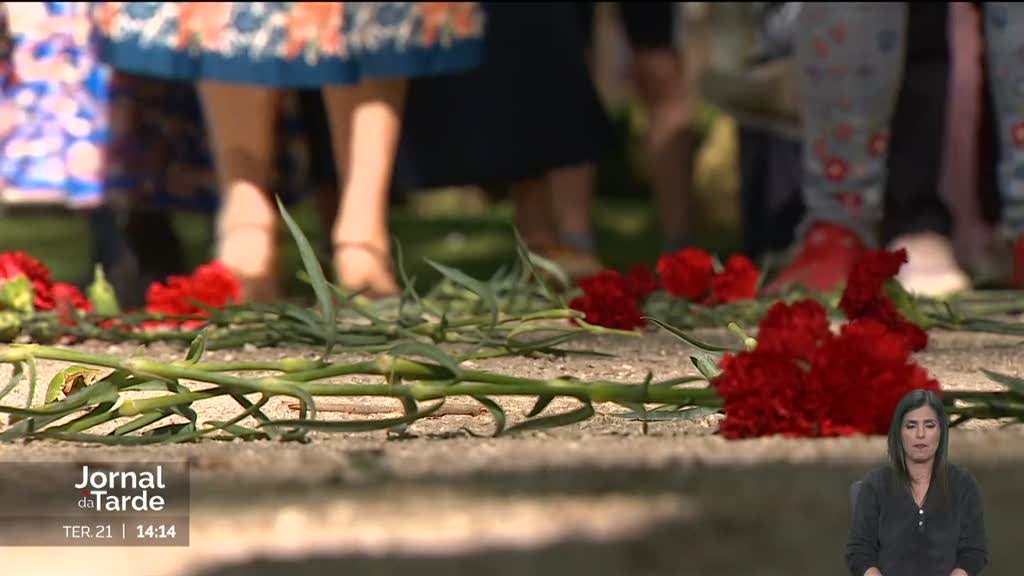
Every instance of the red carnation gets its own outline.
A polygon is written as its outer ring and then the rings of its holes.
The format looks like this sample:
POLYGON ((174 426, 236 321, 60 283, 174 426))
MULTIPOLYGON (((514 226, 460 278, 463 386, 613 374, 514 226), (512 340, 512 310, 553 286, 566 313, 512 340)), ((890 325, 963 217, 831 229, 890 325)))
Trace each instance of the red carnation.
POLYGON ((607 270, 583 279, 577 283, 585 294, 570 301, 570 308, 584 312, 586 322, 604 327, 627 330, 646 325, 636 300, 627 287, 625 280, 618 271, 607 270))
POLYGON ((818 419, 813 400, 816 395, 808 388, 809 380, 805 371, 791 359, 780 355, 757 350, 736 355, 726 355, 721 362, 723 372, 714 382, 716 393, 722 398, 726 417, 720 428, 722 436, 731 439, 778 435, 803 437, 815 435, 815 423, 818 419))
POLYGON ((714 276, 711 281, 711 303, 725 303, 755 298, 757 284, 760 277, 760 272, 746 256, 740 255, 732 255, 727 260, 724 271, 714 276))
POLYGON ((653 292, 658 288, 658 280, 653 271, 648 267, 644 265, 635 265, 631 267, 625 280, 625 284, 628 292, 639 301, 643 301, 653 292))
POLYGON ((800 359, 809 360, 823 341, 832 337, 825 308, 815 300, 804 300, 790 305, 780 302, 775 303, 769 310, 760 323, 758 335, 758 350, 800 359))
POLYGON ((891 331, 901 334, 907 340, 911 350, 917 351, 927 347, 927 334, 919 327, 907 321, 884 292, 884 284, 896 275, 903 263, 907 262, 907 254, 905 248, 894 252, 879 250, 869 250, 862 253, 854 264, 849 277, 839 305, 849 319, 874 318, 886 325, 891 331))
POLYGON ((894 409, 900 398, 912 389, 939 390, 939 384, 911 359, 911 350, 907 338, 875 318, 856 319, 845 325, 837 337, 829 332, 824 308, 811 300, 790 305, 775 304, 761 323, 756 350, 725 356, 721 364, 723 372, 713 383, 723 402, 727 417, 720 430, 726 438, 744 438, 780 434, 788 436, 833 436, 857 434, 885 434, 894 409))
POLYGON ((224 264, 218 261, 214 261, 197 268, 192 277, 193 287, 193 298, 198 301, 210 307, 219 308, 239 302, 241 298, 241 285, 224 264))
POLYGON ((828 419, 834 425, 865 434, 885 434, 890 424, 892 413, 900 399, 912 389, 925 389, 939 391, 939 384, 922 368, 910 360, 911 351, 903 335, 891 331, 885 324, 873 319, 858 319, 844 326, 839 336, 823 345, 813 362, 811 374, 818 387, 825 391, 829 400, 828 419))
POLYGON ((75 325, 74 315, 75 311, 92 312, 92 304, 81 292, 77 287, 70 284, 57 282, 52 287, 52 295, 54 306, 54 310, 57 312, 60 322, 67 325, 75 325))
MULTIPOLYGON (((149 287, 146 298, 146 311, 152 314, 162 314, 176 316, 208 316, 207 311, 194 304, 199 303, 211 308, 220 308, 238 301, 241 289, 238 282, 224 265, 218 262, 212 262, 196 269, 192 276, 170 276, 165 284, 154 282, 149 287)), ((190 330, 201 326, 203 321, 193 320, 180 324, 183 329, 190 330)), ((163 323, 148 323, 147 327, 163 326, 163 323)))
POLYGON ((662 279, 662 284, 669 293, 678 298, 682 298, 696 301, 702 298, 710 289, 714 268, 711 256, 703 250, 691 248, 686 248, 672 254, 664 254, 658 259, 657 270, 662 279))
POLYGON ((53 310, 54 304, 51 293, 52 287, 52 280, 50 272, 42 263, 23 252, 17 251, 0 253, 0 280, 16 277, 20 275, 26 276, 32 285, 34 296, 34 308, 39 311, 53 310))

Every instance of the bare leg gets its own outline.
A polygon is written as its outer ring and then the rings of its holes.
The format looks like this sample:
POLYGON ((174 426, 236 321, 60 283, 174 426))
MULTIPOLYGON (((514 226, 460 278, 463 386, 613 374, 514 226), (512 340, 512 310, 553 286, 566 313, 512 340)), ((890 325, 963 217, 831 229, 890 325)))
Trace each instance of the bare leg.
POLYGON ((272 175, 274 144, 274 117, 278 93, 267 88, 200 81, 198 89, 205 111, 222 199, 217 215, 217 237, 216 256, 241 280, 243 301, 271 301, 279 297, 277 270, 278 214, 268 192, 272 175))
POLYGON ((401 128, 401 118, 406 92, 406 81, 402 79, 372 79, 355 86, 324 88, 324 98, 329 118, 337 172, 342 186, 340 211, 332 232, 336 270, 342 285, 351 290, 365 290, 369 297, 384 297, 397 294, 399 290, 392 271, 388 219, 390 181, 401 128))
POLYGON ((657 200, 661 227, 666 249, 671 250, 679 249, 689 241, 689 230, 687 212, 691 187, 693 155, 692 145, 687 131, 691 118, 691 106, 682 59, 673 49, 639 49, 635 56, 635 74, 638 93, 649 114, 649 128, 644 136, 652 183, 657 200))
POLYGON ((545 180, 538 178, 516 182, 511 185, 511 193, 515 207, 515 215, 516 227, 528 248, 532 251, 539 253, 557 244, 558 240, 555 226, 552 220, 549 192, 545 180))
POLYGON ((562 243, 574 249, 585 252, 594 252, 592 217, 592 201, 595 184, 595 166, 589 163, 554 169, 548 173, 547 184, 562 243))

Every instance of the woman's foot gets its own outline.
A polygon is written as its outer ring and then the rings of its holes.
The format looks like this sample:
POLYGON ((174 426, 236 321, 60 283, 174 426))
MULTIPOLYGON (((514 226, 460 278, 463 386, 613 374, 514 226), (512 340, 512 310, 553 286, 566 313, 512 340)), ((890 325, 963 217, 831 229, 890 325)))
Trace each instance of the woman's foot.
POLYGON ((276 230, 259 227, 238 227, 223 232, 218 244, 218 258, 232 273, 241 285, 241 300, 245 303, 253 302, 268 303, 280 299, 278 250, 276 230))
POLYGON ((399 296, 401 292, 393 274, 391 257, 389 251, 368 242, 341 242, 334 244, 334 259, 336 272, 341 286, 347 290, 360 293, 370 299, 380 299, 399 296))

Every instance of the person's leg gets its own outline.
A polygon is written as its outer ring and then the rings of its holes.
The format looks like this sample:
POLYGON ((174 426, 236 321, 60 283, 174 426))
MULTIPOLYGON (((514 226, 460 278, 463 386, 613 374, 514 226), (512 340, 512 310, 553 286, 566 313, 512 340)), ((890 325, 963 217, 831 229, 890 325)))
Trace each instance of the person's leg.
POLYGON ((566 272, 571 279, 583 278, 599 272, 607 268, 597 256, 592 221, 592 200, 596 187, 596 168, 593 164, 588 163, 557 168, 549 172, 545 180, 547 194, 553 207, 558 231, 558 245, 540 253, 558 263, 566 272))
POLYGON ((397 295, 399 291, 391 266, 391 249, 388 220, 390 183, 401 129, 401 120, 407 83, 405 79, 369 79, 355 86, 325 86, 323 93, 331 128, 336 170, 342 185, 340 210, 332 232, 335 268, 341 283, 347 289, 364 291, 368 297, 384 297, 397 295))
POLYGON ((905 72, 892 123, 892 134, 881 232, 882 242, 892 249, 907 249, 908 263, 901 268, 897 278, 907 290, 920 294, 939 296, 970 288, 970 280, 957 263, 950 238, 952 233, 952 217, 939 192, 939 176, 942 170, 943 144, 946 133, 947 94, 950 75, 950 54, 947 37, 949 9, 947 3, 920 3, 909 4, 905 72))
POLYGON ((678 250, 688 244, 690 235, 687 209, 691 186, 694 149, 693 140, 688 130, 691 119, 691 96, 687 84, 683 60, 676 47, 678 16, 673 2, 636 2, 620 4, 623 21, 634 52, 632 70, 638 95, 648 115, 648 127, 644 136, 644 145, 648 162, 648 169, 657 203, 660 224, 666 251, 678 250))
POLYGON ((987 2, 984 7, 988 68, 995 110, 996 128, 999 134, 998 175, 999 187, 1002 200, 1002 219, 1005 230, 1014 240, 1014 266, 1013 283, 1016 288, 1024 287, 1024 96, 1021 92, 1021 87, 1024 83, 1024 66, 1019 59, 1024 47, 1024 5, 1013 3, 987 2))
POLYGON ((890 120, 900 85, 902 71, 907 11, 905 3, 809 3, 802 10, 796 38, 796 58, 801 68, 801 103, 803 115, 804 164, 803 191, 807 212, 798 237, 803 238, 800 252, 767 288, 768 293, 778 293, 791 284, 801 284, 816 290, 831 290, 844 283, 852 263, 863 246, 877 244, 877 229, 882 216, 890 120))
POLYGON ((550 205, 551 198, 546 178, 533 178, 512 183, 509 188, 515 209, 515 222, 516 228, 528 249, 539 254, 557 245, 559 241, 554 220, 554 214, 550 205))
POLYGON ((1002 275, 998 271, 1007 267, 996 259, 994 230, 984 217, 979 197, 980 149, 978 138, 982 130, 981 122, 984 84, 981 26, 981 20, 978 8, 972 2, 951 2, 950 7, 949 30, 952 81, 950 82, 946 137, 944 145, 945 159, 942 170, 942 193, 953 214, 953 238, 957 253, 971 272, 983 283, 1002 275))
POLYGON ((320 244, 319 248, 322 262, 326 267, 331 258, 333 250, 331 235, 338 211, 339 200, 337 176, 334 171, 334 162, 329 125, 323 98, 320 89, 299 90, 297 103, 309 151, 309 172, 311 184, 314 189, 314 199, 320 227, 320 244))
POLYGON ((279 296, 277 269, 278 243, 278 212, 269 192, 273 171, 274 133, 277 93, 272 89, 200 80, 198 90, 202 101, 209 130, 210 144, 217 170, 221 199, 216 218, 216 255, 238 278, 242 285, 243 301, 272 301, 279 296))

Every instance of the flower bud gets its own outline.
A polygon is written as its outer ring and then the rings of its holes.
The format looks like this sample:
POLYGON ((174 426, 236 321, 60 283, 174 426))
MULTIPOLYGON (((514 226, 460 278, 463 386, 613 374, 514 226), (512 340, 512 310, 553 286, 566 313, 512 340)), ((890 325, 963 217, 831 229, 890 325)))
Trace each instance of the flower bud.
POLYGON ((92 303, 94 312, 107 316, 116 316, 121 314, 121 310, 119 306, 114 288, 107 280, 101 264, 96 264, 93 282, 87 287, 87 296, 92 303))
POLYGON ((15 312, 7 310, 0 311, 0 342, 12 342, 18 335, 21 329, 21 320, 15 312))
POLYGON ((0 284, 0 308, 26 313, 30 313, 34 311, 34 307, 33 303, 35 295, 31 283, 25 275, 20 275, 15 277, 4 280, 0 284))

